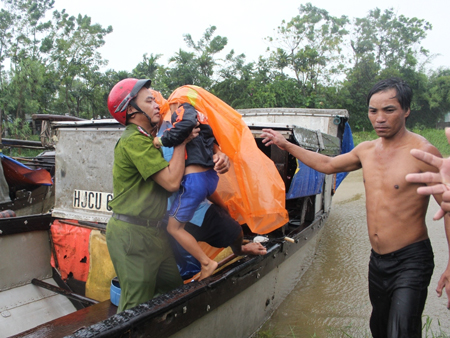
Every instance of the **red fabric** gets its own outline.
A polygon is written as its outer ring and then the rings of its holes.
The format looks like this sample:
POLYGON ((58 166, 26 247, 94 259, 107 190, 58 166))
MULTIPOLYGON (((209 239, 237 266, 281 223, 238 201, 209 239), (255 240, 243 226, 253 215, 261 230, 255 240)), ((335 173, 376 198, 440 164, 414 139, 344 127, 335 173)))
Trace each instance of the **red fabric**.
POLYGON ((9 186, 14 186, 24 184, 47 185, 53 185, 52 179, 50 174, 47 170, 40 168, 34 170, 20 164, 16 161, 6 156, 2 156, 1 162, 3 167, 5 178, 9 186))
MULTIPOLYGON (((55 220, 51 226, 51 231, 52 239, 61 276, 65 280, 71 274, 77 280, 86 282, 88 277, 90 260, 89 255, 89 241, 91 230, 86 228, 65 224, 55 220)), ((53 254, 51 263, 54 268, 55 266, 53 254)), ((69 220, 73 223, 77 223, 77 220, 69 220)))

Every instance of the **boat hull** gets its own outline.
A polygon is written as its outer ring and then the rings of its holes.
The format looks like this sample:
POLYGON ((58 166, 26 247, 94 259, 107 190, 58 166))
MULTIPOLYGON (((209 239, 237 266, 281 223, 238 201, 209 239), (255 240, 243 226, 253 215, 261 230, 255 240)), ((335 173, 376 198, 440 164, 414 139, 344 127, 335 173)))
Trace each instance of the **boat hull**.
MULTIPOLYGON (((188 336, 225 337, 249 337, 267 320, 298 282, 313 260, 317 245, 327 214, 321 214, 309 227, 292 235, 296 243, 281 242, 271 248, 266 256, 248 257, 231 265, 228 270, 216 277, 212 277, 207 283, 203 282, 189 284, 134 308, 115 315, 94 326, 83 328, 68 337, 146 337, 150 335, 156 337, 184 337, 188 336)), ((70 323, 72 315, 67 315, 65 320, 70 323)), ((64 317, 59 319, 64 321, 64 317)))
POLYGON ((256 267, 244 277, 236 278, 229 286, 222 289, 228 290, 226 296, 230 297, 229 291, 235 287, 239 293, 209 313, 204 305, 203 310, 205 315, 180 331, 170 336, 171 338, 194 337, 249 337, 259 329, 270 317, 298 283, 312 262, 316 251, 317 245, 320 240, 320 233, 324 221, 320 219, 313 227, 312 231, 306 231, 301 235, 309 237, 300 244, 287 245, 279 252, 270 254, 267 259, 274 261, 261 264, 260 268, 256 267), (243 290, 234 284, 244 283, 244 279, 256 282, 243 290), (275 265, 267 274, 263 275, 266 269, 275 265), (302 245, 299 249, 295 249, 295 245, 302 245), (282 256, 277 260, 278 255, 282 256))
POLYGON ((312 263, 324 224, 327 217, 326 213, 318 217, 306 228, 290 234, 295 241, 294 243, 282 241, 275 245, 271 246, 267 255, 255 257, 244 257, 228 266, 220 273, 209 278, 207 282, 190 283, 167 294, 155 298, 134 308, 114 315, 116 307, 108 300, 64 316, 17 335, 13 337, 146 337, 151 336, 160 338, 167 337, 177 338, 189 336, 194 337, 202 336, 211 337, 249 337, 267 320, 289 294, 312 263))

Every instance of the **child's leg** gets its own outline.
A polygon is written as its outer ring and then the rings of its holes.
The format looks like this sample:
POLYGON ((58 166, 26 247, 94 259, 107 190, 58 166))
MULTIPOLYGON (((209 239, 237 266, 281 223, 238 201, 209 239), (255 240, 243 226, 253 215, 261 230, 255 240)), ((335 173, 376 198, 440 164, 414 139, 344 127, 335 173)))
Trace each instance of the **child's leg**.
POLYGON ((213 274, 218 265, 218 263, 208 257, 203 251, 198 244, 194 237, 190 234, 184 229, 185 223, 180 223, 174 218, 170 216, 168 223, 167 230, 175 239, 180 245, 200 262, 201 266, 201 272, 199 280, 203 280, 213 274))

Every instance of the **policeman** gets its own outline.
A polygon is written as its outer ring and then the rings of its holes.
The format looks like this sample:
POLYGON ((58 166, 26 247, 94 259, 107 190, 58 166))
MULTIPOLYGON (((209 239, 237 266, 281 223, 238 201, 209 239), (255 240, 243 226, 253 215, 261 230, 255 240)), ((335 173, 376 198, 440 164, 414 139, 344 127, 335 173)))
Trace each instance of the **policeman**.
POLYGON ((161 221, 167 209, 167 199, 171 193, 178 190, 185 168, 185 147, 187 142, 198 135, 197 127, 182 144, 175 147, 172 159, 168 162, 163 158, 162 151, 152 145, 161 119, 160 110, 150 89, 151 81, 128 78, 117 83, 110 92, 108 99, 108 108, 112 116, 126 127, 114 150, 113 179, 114 198, 108 203, 114 212, 107 225, 106 237, 108 249, 121 286, 121 295, 118 312, 128 309, 151 299, 157 294, 167 292, 183 284, 165 231, 161 227, 161 221))

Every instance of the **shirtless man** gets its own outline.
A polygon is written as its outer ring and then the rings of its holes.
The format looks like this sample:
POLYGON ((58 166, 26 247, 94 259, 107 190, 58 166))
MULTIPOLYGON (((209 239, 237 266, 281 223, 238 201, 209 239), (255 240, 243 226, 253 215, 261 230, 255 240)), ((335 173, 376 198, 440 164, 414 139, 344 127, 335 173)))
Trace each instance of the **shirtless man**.
MULTIPOLYGON (((289 142, 279 133, 269 129, 263 131, 264 142, 267 146, 273 144, 287 151, 307 165, 314 169, 327 174, 352 171, 362 168, 366 195, 366 204, 368 231, 372 249, 369 266, 369 295, 373 307, 370 322, 370 328, 374 338, 395 337, 421 337, 421 316, 424 308, 428 287, 434 267, 432 248, 428 237, 425 219, 429 196, 416 194, 417 184, 410 183, 405 180, 406 173, 436 172, 435 168, 411 156, 410 149, 417 148, 441 158, 439 151, 424 138, 407 130, 405 126, 406 119, 409 115, 412 92, 409 86, 400 79, 392 78, 378 82, 368 94, 368 116, 379 138, 375 140, 361 143, 350 152, 334 157, 329 157, 304 149, 289 142)), ((450 299, 450 264, 441 278, 441 288, 446 287, 447 295, 450 299)), ((446 215, 445 226, 447 237, 450 233, 449 223, 446 215)), ((436 194, 435 198, 440 202, 441 196, 436 194)))

